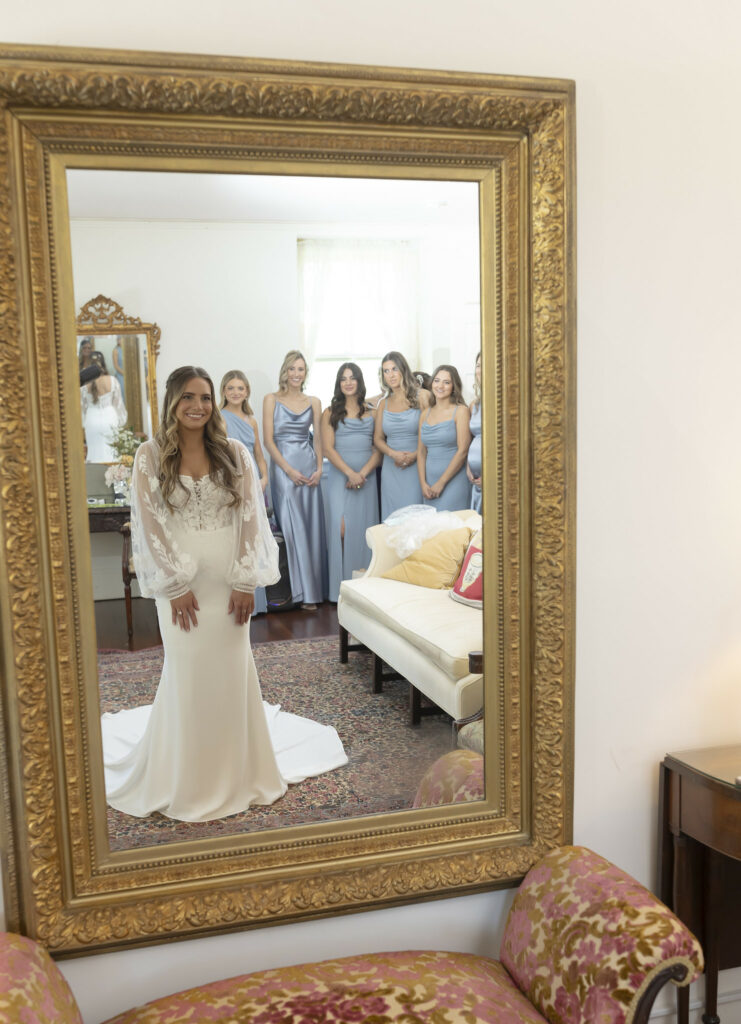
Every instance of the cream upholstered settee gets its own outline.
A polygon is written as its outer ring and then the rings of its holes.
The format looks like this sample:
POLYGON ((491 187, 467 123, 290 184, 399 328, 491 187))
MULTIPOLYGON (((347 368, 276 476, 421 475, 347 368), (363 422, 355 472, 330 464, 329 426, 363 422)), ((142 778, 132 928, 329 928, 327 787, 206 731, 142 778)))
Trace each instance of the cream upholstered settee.
MULTIPOLYGON (((374 953, 258 972, 198 986, 119 1013, 108 1024, 309 1024, 410 1024, 597 1024, 646 1024, 657 992, 669 981, 686 986, 703 969, 702 949, 686 927, 646 889, 606 860, 581 847, 566 847, 549 852, 525 877, 509 913, 498 960, 481 955, 433 950, 374 953)), ((0 1020, 28 1024, 82 1024, 80 1013, 62 974, 42 947, 22 936, 0 933, 0 1020)))
MULTIPOLYGON (((337 609, 340 632, 340 660, 346 662, 353 645, 348 641, 352 637, 373 653, 373 689, 380 693, 384 677, 382 662, 410 683, 411 721, 417 725, 421 713, 420 694, 457 721, 468 719, 480 711, 483 704, 482 674, 469 672, 469 653, 482 650, 482 609, 452 601, 449 590, 437 590, 382 578, 383 574, 402 560, 387 541, 389 528, 383 524, 368 529, 366 538, 372 552, 371 563, 362 578, 344 581, 341 585, 337 609)), ((481 517, 473 510, 454 513, 475 531, 481 527, 481 517)))

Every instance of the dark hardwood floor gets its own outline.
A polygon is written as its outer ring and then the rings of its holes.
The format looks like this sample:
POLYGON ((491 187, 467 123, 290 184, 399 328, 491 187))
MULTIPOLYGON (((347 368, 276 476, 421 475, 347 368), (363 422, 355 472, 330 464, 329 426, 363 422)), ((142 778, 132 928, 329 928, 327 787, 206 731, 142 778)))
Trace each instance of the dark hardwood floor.
MULTIPOLYGON (((257 616, 251 623, 251 640, 253 644, 278 640, 312 638, 338 635, 336 605, 326 602, 313 612, 301 610, 268 613, 257 616)), ((128 640, 124 599, 94 602, 98 649, 128 649, 128 640)), ((134 630, 132 649, 137 650, 158 645, 161 641, 157 625, 155 601, 139 598, 132 601, 134 630)))

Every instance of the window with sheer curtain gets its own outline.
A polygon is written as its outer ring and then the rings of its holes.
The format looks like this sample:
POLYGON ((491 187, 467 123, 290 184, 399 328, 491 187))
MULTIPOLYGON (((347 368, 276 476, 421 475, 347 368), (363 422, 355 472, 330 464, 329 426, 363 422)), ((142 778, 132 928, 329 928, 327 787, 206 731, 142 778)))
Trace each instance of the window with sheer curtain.
POLYGON ((298 241, 299 298, 302 321, 302 344, 309 366, 308 392, 321 398, 323 406, 330 402, 338 367, 344 361, 357 362, 363 373, 369 398, 380 391, 378 372, 381 358, 388 350, 400 350, 414 369, 418 358, 418 257, 416 243, 402 240, 354 239, 302 239, 298 241))

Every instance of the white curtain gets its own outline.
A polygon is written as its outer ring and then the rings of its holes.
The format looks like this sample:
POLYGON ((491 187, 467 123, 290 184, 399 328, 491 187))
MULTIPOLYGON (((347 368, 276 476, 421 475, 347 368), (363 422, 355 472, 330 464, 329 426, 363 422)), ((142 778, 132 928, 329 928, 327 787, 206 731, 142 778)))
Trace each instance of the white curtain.
POLYGON ((418 293, 417 255, 415 244, 409 241, 364 239, 301 239, 298 243, 300 306, 302 317, 302 343, 310 368, 320 361, 330 362, 379 360, 387 350, 400 350, 414 367, 418 351, 417 321, 418 293))

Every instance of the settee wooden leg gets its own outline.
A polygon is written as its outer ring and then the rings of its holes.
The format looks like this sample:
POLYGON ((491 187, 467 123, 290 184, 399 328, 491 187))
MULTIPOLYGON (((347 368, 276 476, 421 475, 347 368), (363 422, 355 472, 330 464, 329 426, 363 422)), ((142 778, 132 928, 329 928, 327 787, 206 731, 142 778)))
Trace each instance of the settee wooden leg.
POLYGON ((410 683, 409 686, 409 701, 410 723, 413 726, 418 726, 421 721, 421 694, 419 690, 410 683))
POLYGON ((348 631, 340 625, 339 627, 340 663, 345 664, 348 662, 348 631))
POLYGON ((677 989, 677 1018, 678 1024, 689 1024, 690 989, 688 985, 677 989))
POLYGON ((373 690, 374 693, 381 693, 383 690, 383 664, 382 660, 377 654, 373 653, 372 658, 373 690))

